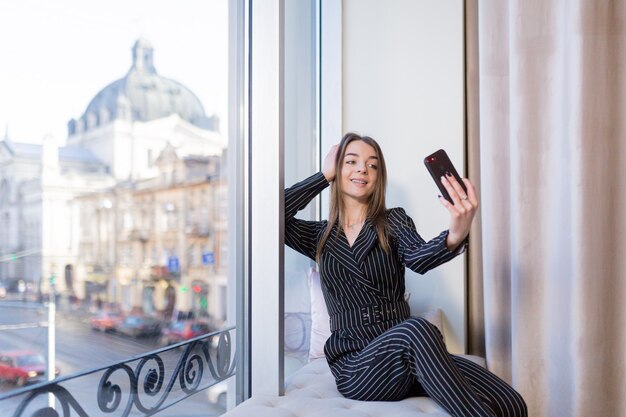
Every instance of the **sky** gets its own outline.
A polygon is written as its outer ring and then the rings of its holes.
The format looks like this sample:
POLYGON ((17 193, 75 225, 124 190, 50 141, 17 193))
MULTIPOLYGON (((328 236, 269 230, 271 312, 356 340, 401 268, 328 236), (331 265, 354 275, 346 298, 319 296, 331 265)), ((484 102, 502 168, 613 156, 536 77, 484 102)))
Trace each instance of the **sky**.
POLYGON ((105 1, 85 0, 1 0, 0 8, 0 138, 4 138, 6 131, 12 141, 39 143, 46 135, 52 135, 59 144, 64 144, 67 136, 67 122, 82 115, 90 101, 105 86, 125 75, 132 65, 132 46, 139 37, 147 39, 154 47, 154 65, 159 75, 178 81, 193 91, 201 101, 208 115, 215 114, 219 116, 223 135, 227 124, 228 0, 109 0, 105 1))

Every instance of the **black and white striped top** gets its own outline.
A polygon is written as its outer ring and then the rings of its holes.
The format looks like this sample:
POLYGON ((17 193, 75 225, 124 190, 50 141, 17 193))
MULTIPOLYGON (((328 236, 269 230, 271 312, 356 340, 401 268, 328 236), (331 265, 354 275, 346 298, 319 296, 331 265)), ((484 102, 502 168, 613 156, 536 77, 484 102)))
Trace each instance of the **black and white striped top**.
MULTIPOLYGON (((421 274, 450 260, 464 251, 467 245, 467 240, 453 252, 448 251, 445 242, 448 232, 444 231, 427 243, 417 232, 413 221, 402 208, 391 208, 387 212, 390 229, 390 251, 386 254, 378 243, 376 230, 370 221, 366 220, 351 248, 343 231, 337 235, 337 226, 326 242, 321 255, 319 267, 322 289, 330 317, 350 311, 357 311, 363 307, 404 303, 405 283, 405 267, 421 274)), ((327 221, 305 221, 294 217, 298 211, 304 209, 310 201, 329 185, 323 174, 319 172, 285 190, 285 241, 288 246, 314 260, 318 243, 327 225, 327 221)), ((372 324, 347 326, 333 331, 325 346, 325 352, 332 371, 333 365, 340 365, 342 355, 362 350, 371 340, 398 323, 402 322, 407 317, 400 317, 372 324)))

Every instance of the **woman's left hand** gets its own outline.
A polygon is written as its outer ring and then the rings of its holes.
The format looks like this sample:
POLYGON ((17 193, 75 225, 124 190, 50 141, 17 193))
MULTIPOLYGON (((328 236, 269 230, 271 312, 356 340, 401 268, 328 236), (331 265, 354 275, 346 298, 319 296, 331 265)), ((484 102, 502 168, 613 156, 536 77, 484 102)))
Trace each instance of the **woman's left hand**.
POLYGON ((442 182, 453 201, 453 204, 443 197, 438 198, 442 204, 449 212, 451 217, 449 231, 446 242, 447 248, 452 251, 460 245, 469 233, 472 222, 478 208, 478 201, 475 189, 472 183, 465 177, 463 181, 467 189, 467 194, 463 189, 454 176, 443 176, 442 182))

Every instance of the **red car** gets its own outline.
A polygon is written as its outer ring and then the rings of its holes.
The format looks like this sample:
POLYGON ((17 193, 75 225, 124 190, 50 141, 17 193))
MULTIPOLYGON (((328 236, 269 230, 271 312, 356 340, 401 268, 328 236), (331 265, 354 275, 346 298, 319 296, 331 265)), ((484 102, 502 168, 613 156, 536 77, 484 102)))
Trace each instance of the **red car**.
POLYGON ((195 320, 188 320, 186 321, 181 321, 173 322, 170 326, 163 329, 159 343, 161 346, 165 346, 181 342, 213 331, 212 327, 209 323, 195 320))
POLYGON ((117 329, 122 322, 123 318, 121 314, 116 312, 108 311, 102 311, 90 319, 90 325, 93 330, 106 331, 113 331, 117 329))
MULTIPOLYGON (((45 357, 41 354, 30 351, 10 351, 10 352, 0 352, 0 380, 11 382, 17 386, 22 386, 27 383, 44 381, 46 378, 47 365, 45 357)), ((56 367, 55 377, 59 375, 60 371, 56 367)))

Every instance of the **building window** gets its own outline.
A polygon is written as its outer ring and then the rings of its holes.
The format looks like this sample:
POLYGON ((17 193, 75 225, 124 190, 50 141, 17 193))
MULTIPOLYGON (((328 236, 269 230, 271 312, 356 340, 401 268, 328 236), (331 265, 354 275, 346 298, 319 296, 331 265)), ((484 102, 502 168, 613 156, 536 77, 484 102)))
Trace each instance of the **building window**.
POLYGON ((124 212, 123 219, 123 230, 128 231, 132 229, 133 227, 133 218, 132 213, 129 209, 124 212))
POLYGON ((10 189, 9 184, 7 180, 4 180, 0 186, 0 206, 6 204, 8 204, 10 200, 10 189))
POLYGON ((172 203, 166 203, 163 208, 164 220, 164 231, 173 231, 177 230, 178 226, 178 218, 176 206, 172 203))
POLYGON ((187 264, 189 268, 191 268, 195 266, 195 246, 193 245, 191 245, 188 250, 187 257, 187 264))

